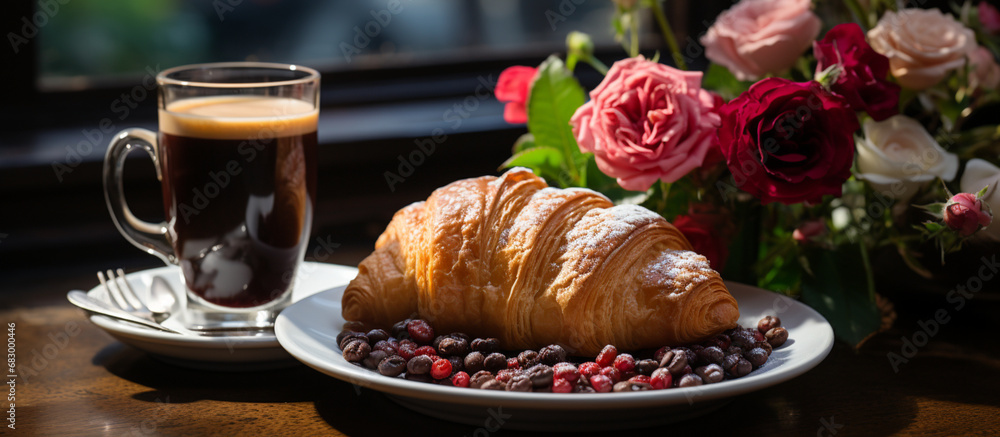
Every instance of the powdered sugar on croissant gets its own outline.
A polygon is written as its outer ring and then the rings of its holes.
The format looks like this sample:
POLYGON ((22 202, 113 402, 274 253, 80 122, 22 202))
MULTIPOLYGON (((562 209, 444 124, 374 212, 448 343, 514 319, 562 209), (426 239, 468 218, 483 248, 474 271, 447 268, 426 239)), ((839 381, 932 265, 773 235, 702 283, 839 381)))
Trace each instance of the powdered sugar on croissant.
POLYGON ((489 176, 458 181, 437 190, 426 200, 400 209, 376 244, 376 250, 359 265, 359 275, 347 287, 342 300, 344 319, 387 326, 416 312, 443 333, 459 331, 472 335, 498 337, 506 348, 535 348, 557 342, 575 354, 594 355, 607 343, 625 350, 695 342, 737 325, 738 306, 704 256, 691 252, 689 243, 678 230, 655 213, 636 205, 613 205, 605 196, 587 189, 554 189, 527 169, 513 169, 498 178, 489 176))

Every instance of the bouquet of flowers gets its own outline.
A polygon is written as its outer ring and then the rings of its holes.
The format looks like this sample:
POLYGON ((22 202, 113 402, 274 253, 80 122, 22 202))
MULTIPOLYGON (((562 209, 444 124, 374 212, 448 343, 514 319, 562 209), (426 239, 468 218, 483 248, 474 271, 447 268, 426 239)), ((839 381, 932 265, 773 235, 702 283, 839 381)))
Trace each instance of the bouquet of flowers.
POLYGON ((574 32, 568 36, 565 60, 554 54, 537 67, 511 66, 500 75, 495 96, 506 104, 504 117, 510 123, 527 123, 528 132, 517 141, 504 167, 527 166, 556 186, 593 188, 619 203, 639 203, 671 220, 724 277, 798 297, 830 319, 839 338, 855 346, 882 326, 870 254, 889 247, 916 273, 929 277, 928 267, 971 243, 992 245, 1000 240, 1000 228, 990 211, 1000 209, 1000 127, 986 116, 1000 98, 1000 67, 995 61, 1000 31, 1000 13, 984 1, 975 8, 969 1, 949 12, 932 9, 904 9, 887 0, 846 0, 841 7, 848 19, 841 23, 823 23, 810 0, 741 0, 719 16, 699 41, 710 63, 705 72, 689 71, 659 0, 616 0, 613 28, 628 56, 608 67, 593 56, 593 44, 587 35, 574 32), (638 26, 643 13, 653 14, 669 47, 673 66, 640 56, 638 26), (587 94, 572 72, 585 63, 605 75, 602 82, 587 94), (932 241, 941 257, 924 250, 932 241))

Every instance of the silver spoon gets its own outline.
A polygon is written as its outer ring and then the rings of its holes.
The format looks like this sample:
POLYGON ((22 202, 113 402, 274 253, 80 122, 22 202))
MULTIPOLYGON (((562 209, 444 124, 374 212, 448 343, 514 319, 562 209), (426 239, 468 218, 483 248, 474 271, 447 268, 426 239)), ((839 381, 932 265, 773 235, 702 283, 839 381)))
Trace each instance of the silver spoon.
POLYGON ((162 322, 172 314, 176 314, 179 310, 179 300, 176 293, 167 281, 160 276, 154 275, 150 287, 149 298, 146 304, 156 322, 162 322))

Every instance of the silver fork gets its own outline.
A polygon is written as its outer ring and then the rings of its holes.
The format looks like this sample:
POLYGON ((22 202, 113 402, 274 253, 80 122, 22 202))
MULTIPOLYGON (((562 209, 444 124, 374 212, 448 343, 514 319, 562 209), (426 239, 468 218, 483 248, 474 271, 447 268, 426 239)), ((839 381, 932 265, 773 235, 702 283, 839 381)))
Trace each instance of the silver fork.
POLYGON ((112 303, 121 309, 138 317, 154 322, 159 323, 160 321, 155 318, 152 312, 138 297, 126 278, 123 269, 116 269, 117 276, 110 268, 106 271, 107 277, 100 270, 97 275, 100 282, 109 296, 112 303))

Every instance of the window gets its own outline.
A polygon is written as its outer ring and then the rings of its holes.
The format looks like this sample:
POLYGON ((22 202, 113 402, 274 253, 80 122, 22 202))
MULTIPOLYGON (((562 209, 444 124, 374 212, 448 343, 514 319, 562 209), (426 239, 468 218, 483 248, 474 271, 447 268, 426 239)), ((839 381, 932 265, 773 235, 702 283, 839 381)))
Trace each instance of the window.
POLYGON ((608 25, 615 4, 611 1, 559 0, 381 0, 345 1, 224 0, 207 2, 175 0, 89 0, 69 2, 61 6, 41 31, 38 56, 40 89, 47 90, 77 89, 83 84, 132 75, 141 75, 147 67, 168 67, 199 62, 244 60, 307 64, 325 71, 380 68, 512 58, 563 51, 566 34, 573 29, 590 33, 598 46, 616 47, 608 25))

